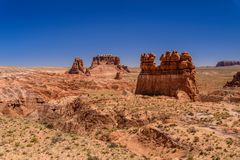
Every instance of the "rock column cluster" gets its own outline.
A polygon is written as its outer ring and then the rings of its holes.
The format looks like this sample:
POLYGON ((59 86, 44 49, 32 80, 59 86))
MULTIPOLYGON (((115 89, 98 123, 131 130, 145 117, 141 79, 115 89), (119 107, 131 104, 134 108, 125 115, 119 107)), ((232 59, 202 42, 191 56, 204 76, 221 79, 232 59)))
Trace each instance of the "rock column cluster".
POLYGON ((156 56, 152 53, 145 53, 141 55, 141 71, 138 77, 137 85, 136 90, 136 94, 149 95, 159 95, 174 96, 178 96, 178 93, 184 92, 188 95, 190 99, 195 100, 198 92, 196 84, 195 75, 195 67, 192 62, 192 56, 187 52, 183 52, 181 55, 176 51, 171 52, 167 51, 166 54, 163 54, 160 59, 161 63, 160 65, 156 65, 154 61, 156 56))

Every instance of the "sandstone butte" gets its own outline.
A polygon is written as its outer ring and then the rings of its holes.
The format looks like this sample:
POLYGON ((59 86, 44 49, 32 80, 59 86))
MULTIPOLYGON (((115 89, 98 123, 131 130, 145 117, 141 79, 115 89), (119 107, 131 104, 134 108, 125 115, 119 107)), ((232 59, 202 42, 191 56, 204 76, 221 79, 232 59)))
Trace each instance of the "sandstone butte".
MULTIPOLYGON (((121 59, 117 56, 115 56, 111 54, 101 54, 103 55, 98 55, 95 57, 93 57, 91 65, 89 69, 93 71, 94 69, 98 70, 96 68, 100 66, 109 66, 107 67, 111 66, 114 67, 117 71, 121 71, 130 72, 130 71, 127 66, 123 65, 121 65, 120 60, 121 59)), ((102 69, 106 69, 108 68, 104 68, 102 69)))
POLYGON ((192 56, 187 52, 183 52, 180 56, 177 51, 172 52, 167 51, 166 54, 163 54, 160 59, 161 63, 159 66, 154 63, 156 56, 152 53, 145 53, 141 55, 141 66, 140 64, 141 71, 138 77, 136 90, 134 94, 149 95, 151 96, 156 95, 160 95, 171 96, 180 98, 184 97, 189 99, 189 98, 193 101, 195 101, 197 97, 198 91, 196 83, 195 74, 196 74, 195 67, 192 62, 192 56))

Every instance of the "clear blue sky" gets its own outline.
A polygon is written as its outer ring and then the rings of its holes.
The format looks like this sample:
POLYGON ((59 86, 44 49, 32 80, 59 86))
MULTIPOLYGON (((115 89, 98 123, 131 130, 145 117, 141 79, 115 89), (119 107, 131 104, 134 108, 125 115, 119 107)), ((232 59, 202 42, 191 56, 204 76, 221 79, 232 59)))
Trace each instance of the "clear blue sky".
POLYGON ((176 49, 180 51, 189 51, 193 56, 194 61, 198 66, 203 65, 214 65, 219 60, 225 59, 232 60, 240 60, 240 0, 81 0, 0 0, 0 66, 6 65, 29 66, 69 66, 75 56, 79 56, 84 59, 85 63, 89 66, 92 57, 100 53, 112 53, 120 56, 122 63, 132 66, 139 66, 139 55, 143 52, 155 52, 158 56, 167 50, 176 49))

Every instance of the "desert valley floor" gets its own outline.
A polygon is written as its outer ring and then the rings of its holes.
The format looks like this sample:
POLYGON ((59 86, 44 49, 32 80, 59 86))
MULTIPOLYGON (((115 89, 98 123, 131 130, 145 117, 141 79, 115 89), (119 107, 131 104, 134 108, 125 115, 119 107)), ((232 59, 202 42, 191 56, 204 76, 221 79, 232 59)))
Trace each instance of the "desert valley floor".
POLYGON ((73 160, 85 159, 90 160, 107 159, 111 160, 136 159, 156 159, 160 160, 177 159, 184 159, 191 160, 195 159, 230 160, 240 160, 240 88, 223 88, 224 84, 232 79, 232 77, 240 68, 236 67, 222 67, 218 68, 212 67, 197 68, 197 83, 199 91, 199 101, 192 102, 184 98, 177 99, 164 96, 143 96, 134 94, 138 75, 140 70, 136 68, 130 68, 131 73, 124 73, 121 80, 114 79, 116 73, 111 71, 102 73, 103 68, 91 76, 65 74, 68 68, 38 67, 34 68, 14 67, 0 67, 0 159, 7 160, 27 159, 38 160, 58 159, 73 160))

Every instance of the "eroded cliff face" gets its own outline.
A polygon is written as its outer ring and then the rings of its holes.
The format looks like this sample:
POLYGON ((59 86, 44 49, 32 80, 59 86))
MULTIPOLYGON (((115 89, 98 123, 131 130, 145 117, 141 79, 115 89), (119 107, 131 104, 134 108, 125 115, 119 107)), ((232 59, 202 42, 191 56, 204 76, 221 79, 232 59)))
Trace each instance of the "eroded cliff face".
POLYGON ((165 74, 167 75, 161 74, 157 74, 153 75, 149 74, 140 74, 138 77, 137 87, 136 90, 136 94, 149 95, 163 95, 177 97, 179 92, 182 91, 186 92, 190 99, 195 100, 197 95, 197 90, 195 78, 193 75, 193 73, 189 73, 185 72, 187 73, 177 74, 165 74))
POLYGON ((173 53, 167 52, 166 55, 162 55, 161 59, 161 65, 158 66, 154 63, 155 55, 151 53, 149 54, 143 54, 141 57, 141 71, 138 77, 137 85, 135 93, 137 94, 148 95, 152 96, 153 95, 161 95, 178 97, 183 92, 192 100, 196 100, 198 91, 195 78, 195 67, 192 63, 192 59, 190 55, 185 52, 180 55, 175 51, 173 53))

